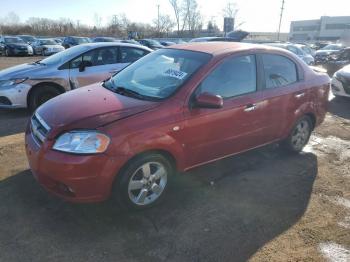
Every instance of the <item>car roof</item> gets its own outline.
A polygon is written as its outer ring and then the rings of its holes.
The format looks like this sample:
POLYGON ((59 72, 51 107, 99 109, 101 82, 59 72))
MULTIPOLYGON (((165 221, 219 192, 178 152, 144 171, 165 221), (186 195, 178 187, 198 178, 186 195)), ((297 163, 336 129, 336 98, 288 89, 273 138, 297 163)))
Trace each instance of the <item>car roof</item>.
POLYGON ((194 42, 179 44, 164 48, 173 49, 180 49, 185 50, 202 52, 210 54, 214 56, 219 55, 232 53, 234 51, 241 51, 258 50, 256 49, 263 50, 281 50, 270 46, 255 44, 236 42, 222 42, 218 41, 218 42, 213 41, 211 42, 194 42))
POLYGON ((118 42, 97 42, 95 43, 89 43, 79 45, 81 46, 86 46, 90 48, 88 49, 93 49, 97 47, 101 47, 116 46, 134 47, 144 49, 148 51, 153 51, 150 48, 140 45, 128 43, 118 42))

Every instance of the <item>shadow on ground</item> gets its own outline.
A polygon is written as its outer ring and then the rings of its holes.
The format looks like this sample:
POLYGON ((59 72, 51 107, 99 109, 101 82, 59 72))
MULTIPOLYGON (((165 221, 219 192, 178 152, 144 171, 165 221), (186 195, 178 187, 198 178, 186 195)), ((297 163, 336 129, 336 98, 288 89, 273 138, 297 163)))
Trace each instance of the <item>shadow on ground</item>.
POLYGON ((28 121, 30 116, 30 114, 27 110, 23 109, 9 110, 4 109, 0 109, 0 137, 5 136, 11 135, 24 132, 28 121))
POLYGON ((112 202, 90 205, 69 204, 47 194, 35 181, 28 170, 0 182, 0 197, 2 201, 0 212, 0 253, 3 261, 184 261, 245 261, 260 248, 296 223, 304 213, 308 204, 314 181, 317 175, 317 157, 309 152, 296 155, 287 155, 280 150, 271 146, 213 163, 175 177, 164 203, 157 207, 142 212, 130 213, 120 210, 112 202))
POLYGON ((335 97, 334 99, 330 100, 329 105, 329 109, 328 111, 334 115, 347 119, 350 119, 350 98, 344 97, 335 97))

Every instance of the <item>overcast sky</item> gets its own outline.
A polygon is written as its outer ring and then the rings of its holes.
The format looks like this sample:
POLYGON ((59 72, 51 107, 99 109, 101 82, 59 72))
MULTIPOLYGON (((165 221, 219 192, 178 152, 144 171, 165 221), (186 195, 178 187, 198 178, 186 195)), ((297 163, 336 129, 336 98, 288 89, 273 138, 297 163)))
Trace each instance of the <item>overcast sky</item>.
MULTIPOLYGON (((57 0, 59 1, 51 0, 1 0, 0 14, 0 18, 5 16, 9 12, 15 12, 20 16, 21 22, 25 22, 28 17, 40 17, 53 18, 68 17, 75 21, 79 19, 82 24, 94 25, 94 14, 97 13, 103 18, 102 23, 106 23, 113 14, 125 13, 130 20, 137 22, 151 23, 157 16, 157 5, 160 4, 160 13, 173 15, 171 7, 168 0, 57 0)), ((282 0, 238 0, 234 1, 222 0, 197 0, 198 4, 206 22, 211 19, 215 19, 219 27, 222 28, 222 10, 227 2, 235 2, 239 9, 237 20, 244 23, 241 27, 241 29, 250 31, 271 32, 277 31, 282 0)), ((288 32, 289 30, 290 21, 295 20, 316 19, 323 15, 334 16, 341 16, 350 15, 350 0, 334 0, 330 1, 316 0, 285 0, 285 9, 281 31, 288 32)))

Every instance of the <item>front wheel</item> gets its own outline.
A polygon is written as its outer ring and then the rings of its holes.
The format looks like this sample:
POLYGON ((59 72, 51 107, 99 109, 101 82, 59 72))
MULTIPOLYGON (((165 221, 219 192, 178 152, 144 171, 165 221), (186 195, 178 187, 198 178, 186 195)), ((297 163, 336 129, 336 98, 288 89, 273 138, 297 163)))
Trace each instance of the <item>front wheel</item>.
POLYGON ((313 127, 311 119, 307 116, 304 116, 298 120, 294 126, 290 134, 287 139, 283 142, 284 147, 289 151, 297 153, 301 151, 308 142, 312 131, 313 127))
POLYGON ((49 100, 61 94, 59 90, 52 86, 43 86, 36 88, 31 94, 29 98, 29 108, 31 112, 34 112, 36 108, 37 108, 44 103, 49 100))
POLYGON ((161 154, 153 153, 138 157, 131 161, 118 175, 113 188, 113 197, 117 199, 122 206, 130 209, 139 210, 151 207, 160 202, 163 198, 167 190, 169 179, 173 172, 173 168, 170 161, 161 154))

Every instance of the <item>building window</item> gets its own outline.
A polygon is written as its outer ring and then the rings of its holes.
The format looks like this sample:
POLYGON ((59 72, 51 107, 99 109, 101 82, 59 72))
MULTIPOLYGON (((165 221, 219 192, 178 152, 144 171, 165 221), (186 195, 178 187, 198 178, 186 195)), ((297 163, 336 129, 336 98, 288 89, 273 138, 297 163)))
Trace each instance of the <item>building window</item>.
POLYGON ((306 26, 295 26, 293 27, 293 31, 315 31, 319 30, 319 26, 317 25, 312 25, 308 26, 304 25, 306 26))
POLYGON ((339 24, 326 24, 325 27, 326 30, 339 30, 350 29, 350 22, 347 24, 343 24, 345 23, 339 24))

